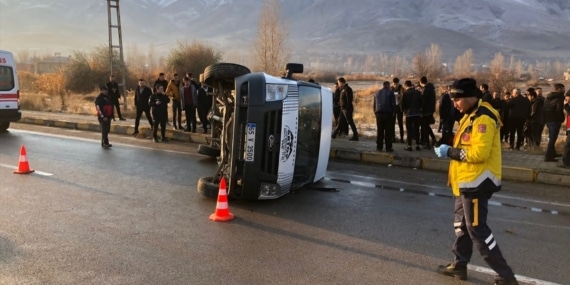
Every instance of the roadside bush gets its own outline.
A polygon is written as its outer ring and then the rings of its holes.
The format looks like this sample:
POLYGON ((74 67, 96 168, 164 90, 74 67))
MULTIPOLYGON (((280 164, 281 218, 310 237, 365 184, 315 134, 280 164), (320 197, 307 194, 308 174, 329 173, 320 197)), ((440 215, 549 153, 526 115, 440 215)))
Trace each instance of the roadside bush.
POLYGON ((183 77, 187 72, 191 72, 196 80, 207 66, 220 62, 222 55, 220 52, 209 46, 196 42, 191 43, 185 42, 178 42, 178 46, 171 51, 167 58, 167 62, 166 67, 169 72, 176 73, 183 77))

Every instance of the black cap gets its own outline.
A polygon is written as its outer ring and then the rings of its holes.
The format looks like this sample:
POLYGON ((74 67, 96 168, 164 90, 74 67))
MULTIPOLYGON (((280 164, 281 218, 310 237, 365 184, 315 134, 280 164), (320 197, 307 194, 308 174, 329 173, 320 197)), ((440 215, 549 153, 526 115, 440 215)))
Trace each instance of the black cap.
POLYGON ((105 91, 103 90, 107 91, 108 89, 106 85, 100 85, 99 87, 100 91, 105 91))
POLYGON ((451 98, 456 98, 477 97, 482 97, 482 92, 477 86, 476 80, 472 78, 462 78, 464 79, 457 80, 453 83, 451 89, 450 94, 451 98))

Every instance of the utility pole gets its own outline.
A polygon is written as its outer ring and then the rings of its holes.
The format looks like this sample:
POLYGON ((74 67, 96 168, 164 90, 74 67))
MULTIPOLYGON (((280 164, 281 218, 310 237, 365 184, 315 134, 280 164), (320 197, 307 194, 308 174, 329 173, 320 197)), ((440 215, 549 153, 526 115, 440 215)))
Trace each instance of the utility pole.
POLYGON ((107 0, 108 20, 109 48, 111 74, 115 75, 115 79, 120 80, 118 83, 124 97, 124 108, 127 109, 127 97, 125 79, 125 69, 122 40, 122 34, 120 18, 119 0, 107 0), (119 56, 118 63, 115 57, 117 51, 119 56), (118 40, 118 43, 114 44, 114 40, 118 40))

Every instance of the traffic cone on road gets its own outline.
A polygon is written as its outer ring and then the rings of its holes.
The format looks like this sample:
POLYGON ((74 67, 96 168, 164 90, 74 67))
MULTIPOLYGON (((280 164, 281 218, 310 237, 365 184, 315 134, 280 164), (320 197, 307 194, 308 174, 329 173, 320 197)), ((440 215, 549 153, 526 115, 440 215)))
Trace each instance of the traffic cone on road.
POLYGON ((34 172, 35 170, 30 169, 26 153, 26 150, 24 145, 22 145, 21 148, 20 152, 18 169, 12 173, 17 174, 28 174, 34 172))
POLYGON ((219 185, 219 192, 217 202, 216 209, 214 213, 210 215, 209 219, 216 221, 221 221, 223 222, 232 220, 236 217, 231 213, 229 211, 228 200, 226 187, 226 183, 225 178, 222 178, 219 185))

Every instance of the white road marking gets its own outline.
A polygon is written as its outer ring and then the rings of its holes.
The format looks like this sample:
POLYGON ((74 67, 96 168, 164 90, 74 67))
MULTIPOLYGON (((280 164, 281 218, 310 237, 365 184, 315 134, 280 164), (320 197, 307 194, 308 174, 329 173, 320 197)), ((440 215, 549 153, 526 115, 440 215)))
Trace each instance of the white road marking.
MULTIPOLYGON (((39 171, 36 170, 32 173, 29 174, 36 174, 44 176, 52 176, 55 174, 39 171)), ((0 164, 0 167, 3 167, 15 170, 19 168, 18 167, 14 165, 0 164)))
MULTIPOLYGON (((543 285, 562 285, 560 284, 551 282, 533 278, 520 275, 515 275, 516 279, 520 282, 522 282, 526 284, 543 285)), ((491 269, 474 265, 468 265, 468 269, 474 271, 481 273, 495 276, 496 272, 491 269)))
MULTIPOLYGON (((11 130, 11 132, 25 133, 38 135, 58 138, 75 140, 87 142, 99 143, 100 140, 81 138, 76 137, 72 136, 61 135, 53 134, 38 132, 23 130, 11 130)), ((199 154, 195 154, 187 152, 170 150, 139 146, 128 144, 119 143, 113 142, 112 145, 134 148, 149 150, 157 150, 172 153, 180 154, 193 155, 197 156, 204 157, 203 155, 199 154)))
MULTIPOLYGON (((418 183, 409 182, 401 180, 390 179, 378 178, 372 178, 368 176, 365 176, 353 174, 349 174, 338 172, 330 171, 326 171, 334 174, 338 177, 351 177, 360 178, 368 180, 372 179, 377 181, 397 183, 401 185, 419 186, 425 188, 431 188, 443 190, 447 193, 451 193, 450 187, 444 186, 439 186, 429 185, 418 183)), ((504 199, 520 201, 532 203, 549 205, 556 206, 566 207, 570 207, 570 204, 567 204, 555 202, 550 202, 541 200, 529 199, 517 197, 497 193, 492 196, 495 197, 499 197, 504 199)), ((352 179, 346 179, 351 181, 351 185, 354 183, 352 179)), ((399 191, 404 191, 403 186, 399 191)))

